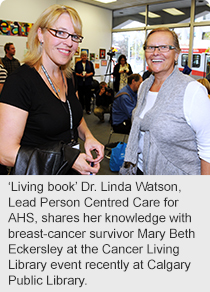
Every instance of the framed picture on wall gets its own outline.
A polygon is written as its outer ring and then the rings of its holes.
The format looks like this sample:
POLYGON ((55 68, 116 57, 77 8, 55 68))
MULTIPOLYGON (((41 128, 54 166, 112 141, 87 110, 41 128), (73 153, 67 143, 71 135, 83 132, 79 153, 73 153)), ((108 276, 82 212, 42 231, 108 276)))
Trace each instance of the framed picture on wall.
POLYGON ((107 66, 107 60, 101 60, 101 66, 107 66))
POLYGON ((105 49, 100 49, 99 52, 99 58, 101 59, 105 59, 106 51, 105 49))
POLYGON ((95 53, 90 53, 90 61, 95 62, 95 53))
POLYGON ((75 64, 79 61, 82 59, 79 57, 75 57, 75 64))
POLYGON ((99 69, 100 67, 99 63, 95 63, 95 69, 99 69))
POLYGON ((78 47, 78 48, 74 55, 76 56, 80 55, 80 47, 78 47))
POLYGON ((86 52, 88 57, 89 55, 89 49, 83 49, 85 48, 81 49, 81 53, 84 52, 86 52))

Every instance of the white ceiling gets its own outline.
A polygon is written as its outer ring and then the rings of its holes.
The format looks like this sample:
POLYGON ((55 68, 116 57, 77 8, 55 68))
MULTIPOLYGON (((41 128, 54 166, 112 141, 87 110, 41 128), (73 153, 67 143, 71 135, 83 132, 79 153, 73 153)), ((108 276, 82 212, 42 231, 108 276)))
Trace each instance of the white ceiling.
MULTIPOLYGON (((139 5, 152 4, 162 3, 167 2, 181 2, 176 4, 178 5, 183 4, 189 1, 183 0, 143 0, 118 0, 115 2, 110 3, 106 4, 97 1, 91 0, 78 0, 76 1, 87 3, 96 6, 106 8, 110 10, 114 10, 119 9, 126 8, 139 5)), ((206 2, 202 0, 201 0, 197 0, 197 2, 206 2)), ((178 8, 177 6, 176 8, 178 8)))
MULTIPOLYGON (((123 17, 131 15, 136 15, 141 12, 145 12, 145 5, 147 4, 152 5, 152 10, 153 12, 162 10, 164 8, 178 8, 176 9, 190 8, 191 6, 191 0, 137 0, 118 0, 115 2, 110 3, 106 4, 96 1, 92 0, 77 0, 77 1, 104 8, 108 9, 113 11, 113 16, 116 20, 117 17, 123 17)), ((196 6, 205 6, 208 2, 205 0, 196 0, 196 6)))

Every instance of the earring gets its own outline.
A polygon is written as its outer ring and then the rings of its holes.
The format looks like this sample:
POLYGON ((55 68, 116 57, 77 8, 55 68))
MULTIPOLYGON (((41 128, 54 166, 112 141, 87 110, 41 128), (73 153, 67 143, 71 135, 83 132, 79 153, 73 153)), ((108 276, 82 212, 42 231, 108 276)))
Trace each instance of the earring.
POLYGON ((40 45, 42 46, 43 45, 43 41, 40 41, 40 45))

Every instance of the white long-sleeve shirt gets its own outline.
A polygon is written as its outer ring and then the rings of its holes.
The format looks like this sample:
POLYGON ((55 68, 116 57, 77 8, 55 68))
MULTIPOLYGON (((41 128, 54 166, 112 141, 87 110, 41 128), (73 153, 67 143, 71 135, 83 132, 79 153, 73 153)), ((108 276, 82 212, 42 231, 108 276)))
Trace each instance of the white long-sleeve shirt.
MULTIPOLYGON (((210 163, 210 100, 208 97, 207 89, 200 83, 196 81, 191 81, 186 88, 183 101, 183 108, 185 117, 187 122, 192 129, 195 133, 198 152, 199 157, 204 160, 210 163)), ((145 107, 140 116, 142 119, 146 113, 152 108, 155 103, 158 93, 159 92, 153 92, 149 91, 146 98, 146 103, 145 107)), ((139 150, 140 152, 138 162, 138 168, 143 170, 143 163, 142 159, 143 141, 144 132, 141 132, 141 138, 139 142, 139 150)), ((140 91, 140 87, 138 93, 138 95, 140 91)))

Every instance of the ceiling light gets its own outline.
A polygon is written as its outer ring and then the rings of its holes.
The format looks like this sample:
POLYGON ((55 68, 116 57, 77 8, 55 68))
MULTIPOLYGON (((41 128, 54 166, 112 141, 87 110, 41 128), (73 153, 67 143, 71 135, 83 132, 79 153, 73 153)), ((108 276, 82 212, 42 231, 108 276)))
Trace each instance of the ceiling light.
POLYGON ((162 10, 170 14, 175 16, 179 15, 183 15, 186 14, 181 11, 175 8, 167 8, 169 9, 164 9, 162 10))
POLYGON ((93 0, 95 1, 107 4, 107 3, 116 2, 118 0, 93 0))
MULTIPOLYGON (((161 16, 152 12, 148 12, 148 17, 151 18, 156 18, 161 17, 161 16)), ((146 12, 140 12, 142 13, 138 13, 141 15, 146 16, 146 12)))

